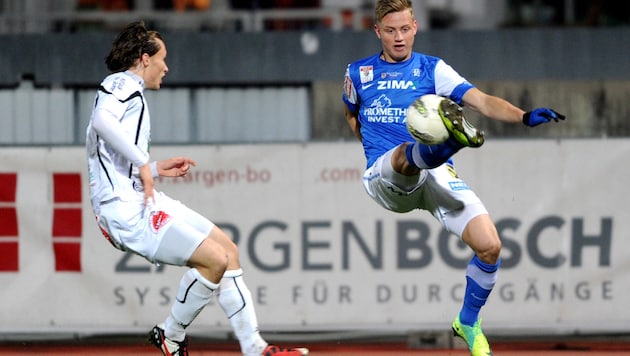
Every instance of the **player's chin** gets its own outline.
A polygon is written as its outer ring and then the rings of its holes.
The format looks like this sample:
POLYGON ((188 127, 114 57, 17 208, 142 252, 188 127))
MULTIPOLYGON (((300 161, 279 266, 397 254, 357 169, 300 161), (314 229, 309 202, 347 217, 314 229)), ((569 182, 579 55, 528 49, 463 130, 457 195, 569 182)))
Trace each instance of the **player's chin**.
POLYGON ((408 58, 411 52, 409 48, 406 47, 408 46, 397 46, 395 47, 394 47, 391 55, 394 60, 398 61, 402 61, 408 58))
POLYGON ((154 89, 160 89, 162 84, 162 78, 158 78, 158 80, 157 78, 153 84, 154 84, 154 89))

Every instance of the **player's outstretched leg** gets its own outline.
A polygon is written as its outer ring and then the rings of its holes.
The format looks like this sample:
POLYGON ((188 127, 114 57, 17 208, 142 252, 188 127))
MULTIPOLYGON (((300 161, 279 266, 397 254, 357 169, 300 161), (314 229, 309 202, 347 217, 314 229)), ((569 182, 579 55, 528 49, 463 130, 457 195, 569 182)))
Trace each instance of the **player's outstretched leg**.
POLYGON ((484 133, 473 126, 466 120, 463 114, 463 110, 458 104, 451 100, 445 98, 440 103, 438 110, 443 123, 449 133, 449 138, 445 141, 439 144, 433 145, 428 145, 417 141, 411 144, 405 145, 405 152, 408 162, 414 167, 421 169, 430 168, 434 168, 444 163, 456 153, 464 147, 480 147, 484 142, 484 133))
POLYGON ((283 348, 273 345, 269 345, 261 336, 258 328, 258 324, 251 293, 244 281, 243 276, 243 272, 241 268, 234 270, 227 270, 224 274, 218 289, 218 302, 228 318, 236 337, 239 341, 243 356, 303 356, 308 355, 308 349, 302 348, 283 348))
POLYGON ((484 133, 476 128, 465 119, 462 107, 450 99, 441 100, 438 110, 444 124, 449 132, 451 137, 464 146, 469 147, 480 147, 484 142, 484 133))

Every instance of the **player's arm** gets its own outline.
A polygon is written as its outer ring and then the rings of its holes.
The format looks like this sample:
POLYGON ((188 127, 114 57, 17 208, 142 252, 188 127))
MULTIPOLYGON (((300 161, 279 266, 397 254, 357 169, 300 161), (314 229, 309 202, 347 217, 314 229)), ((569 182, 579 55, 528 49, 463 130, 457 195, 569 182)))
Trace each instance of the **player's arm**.
POLYGON ((346 105, 344 105, 344 113, 346 120, 346 121, 349 126, 351 130, 358 139, 360 141, 362 141, 362 136, 360 130, 361 126, 356 113, 352 113, 346 105))
POLYGON ((477 88, 473 87, 466 92, 463 97, 463 104, 474 111, 478 112, 484 116, 499 121, 514 123, 520 123, 525 112, 525 111, 517 107, 505 100, 501 98, 487 94, 477 88))
POLYGON ((92 119, 92 127, 102 139, 116 151, 130 161, 134 166, 138 167, 140 179, 142 180, 145 196, 145 204, 149 199, 153 200, 155 183, 153 178, 157 169, 157 165, 153 166, 149 161, 149 157, 137 147, 127 135, 115 114, 111 111, 103 107, 96 107, 92 119))
POLYGON ((101 138, 117 152, 123 156, 135 166, 140 167, 148 163, 149 157, 137 147, 127 135, 117 117, 110 111, 105 108, 97 107, 94 112, 92 119, 92 127, 101 138))
POLYGON ((473 87, 464 94, 462 101, 465 106, 480 113, 484 116, 495 120, 512 123, 522 123, 530 127, 536 126, 540 124, 549 122, 553 120, 557 122, 565 119, 565 116, 549 108, 537 108, 527 112, 522 109, 499 97, 487 94, 477 88, 473 87))

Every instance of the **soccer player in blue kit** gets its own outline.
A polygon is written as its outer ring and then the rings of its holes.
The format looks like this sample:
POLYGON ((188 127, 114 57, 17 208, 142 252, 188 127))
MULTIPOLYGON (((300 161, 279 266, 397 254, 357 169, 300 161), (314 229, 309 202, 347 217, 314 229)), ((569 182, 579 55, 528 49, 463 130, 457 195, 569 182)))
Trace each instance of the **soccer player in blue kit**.
POLYGON ((522 123, 530 127, 553 121, 564 120, 564 116, 549 108, 539 108, 526 112, 501 98, 487 94, 474 86, 441 59, 412 51, 417 30, 411 0, 377 0, 375 7, 375 21, 374 30, 382 45, 381 52, 348 65, 345 76, 343 97, 346 120, 356 137, 362 142, 367 163, 363 181, 366 191, 378 204, 391 211, 403 213, 417 209, 426 210, 434 215, 446 229, 460 237, 475 253, 466 270, 466 285, 463 305, 452 324, 454 333, 465 340, 472 356, 493 355, 480 326, 479 313, 495 285, 500 261, 501 240, 493 222, 481 199, 456 175, 451 156, 464 147, 480 147, 484 142, 484 134, 466 121, 459 105, 467 107, 488 118, 509 123, 522 123), (441 106, 448 115, 441 115, 451 137, 441 144, 429 146, 415 141, 407 130, 405 122, 406 109, 415 100, 425 94, 435 94, 448 98, 441 106))
POLYGON ((244 280, 238 257, 238 247, 225 232, 208 219, 156 189, 154 177, 178 177, 186 175, 196 162, 186 157, 174 157, 158 161, 150 161, 150 116, 144 90, 159 90, 162 80, 169 70, 166 64, 166 45, 160 33, 146 29, 141 21, 129 24, 117 37, 106 60, 107 67, 111 72, 102 82, 96 95, 91 117, 86 133, 86 146, 91 204, 100 229, 109 242, 119 250, 132 252, 143 257, 150 262, 188 267, 180 280, 175 301, 164 321, 153 327, 149 334, 149 341, 166 356, 189 356, 186 329, 210 301, 211 295, 215 294, 218 303, 228 319, 244 356, 306 356, 309 350, 303 348, 288 349, 268 344, 260 334, 252 296, 244 280))

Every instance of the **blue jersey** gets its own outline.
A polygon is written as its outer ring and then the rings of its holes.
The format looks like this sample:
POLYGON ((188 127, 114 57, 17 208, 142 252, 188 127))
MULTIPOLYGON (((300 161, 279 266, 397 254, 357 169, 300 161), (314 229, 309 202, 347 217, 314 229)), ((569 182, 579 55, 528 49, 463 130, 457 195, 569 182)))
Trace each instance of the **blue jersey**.
POLYGON ((439 58, 413 52, 411 58, 403 62, 390 63, 380 58, 381 53, 354 62, 348 65, 345 76, 343 100, 350 112, 356 113, 360 124, 363 145, 368 167, 372 165, 377 158, 392 148, 406 142, 415 141, 407 131, 405 121, 407 108, 416 99, 425 94, 435 94, 450 98, 460 105, 464 93, 474 86, 439 58))

